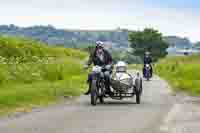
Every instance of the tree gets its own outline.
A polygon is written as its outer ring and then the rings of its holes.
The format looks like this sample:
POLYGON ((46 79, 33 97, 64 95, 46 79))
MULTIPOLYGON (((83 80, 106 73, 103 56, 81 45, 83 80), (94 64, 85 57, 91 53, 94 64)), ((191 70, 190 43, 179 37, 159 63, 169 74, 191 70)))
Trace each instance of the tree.
POLYGON ((141 64, 142 62, 140 58, 135 56, 132 54, 126 51, 120 50, 112 50, 112 54, 113 62, 116 63, 120 60, 124 61, 129 64, 134 64, 132 63, 137 64, 141 64))
POLYGON ((107 39, 105 35, 99 35, 98 40, 103 41, 107 41, 107 39))
POLYGON ((156 30, 149 28, 147 28, 142 31, 138 31, 130 32, 129 35, 130 46, 133 48, 134 55, 138 56, 142 58, 144 58, 144 54, 146 50, 150 51, 153 58, 153 61, 157 61, 158 59, 166 56, 167 54, 167 53, 166 49, 168 48, 168 44, 164 41, 161 33, 160 33, 156 30))
POLYGON ((198 42, 194 44, 195 49, 196 48, 200 48, 200 42, 198 42))

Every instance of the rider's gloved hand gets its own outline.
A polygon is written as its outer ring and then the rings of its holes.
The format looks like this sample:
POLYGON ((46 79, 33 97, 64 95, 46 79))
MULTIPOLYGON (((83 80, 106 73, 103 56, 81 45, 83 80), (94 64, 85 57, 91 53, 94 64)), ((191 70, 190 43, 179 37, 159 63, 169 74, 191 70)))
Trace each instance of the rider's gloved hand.
POLYGON ((111 64, 107 65, 104 67, 108 70, 112 69, 111 68, 111 65, 109 65, 111 64))

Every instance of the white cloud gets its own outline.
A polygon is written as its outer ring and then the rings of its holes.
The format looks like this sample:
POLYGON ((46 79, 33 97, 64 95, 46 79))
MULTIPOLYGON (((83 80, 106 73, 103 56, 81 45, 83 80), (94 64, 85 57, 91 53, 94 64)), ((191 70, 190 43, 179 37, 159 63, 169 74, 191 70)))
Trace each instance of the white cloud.
POLYGON ((200 25, 199 27, 200 20, 200 16, 195 11, 191 10, 186 10, 168 8, 154 7, 147 5, 143 2, 138 0, 123 0, 123 2, 120 0, 71 0, 41 0, 43 1, 35 0, 10 0, 4 1, 0 0, 1 3, 0 8, 0 24, 8 24, 13 23, 17 25, 23 26, 38 25, 45 25, 50 24, 54 25, 59 28, 86 29, 111 29, 115 28, 119 26, 131 29, 142 29, 150 26, 158 29, 166 35, 176 35, 190 37, 193 41, 200 40, 198 36, 200 33, 200 25))

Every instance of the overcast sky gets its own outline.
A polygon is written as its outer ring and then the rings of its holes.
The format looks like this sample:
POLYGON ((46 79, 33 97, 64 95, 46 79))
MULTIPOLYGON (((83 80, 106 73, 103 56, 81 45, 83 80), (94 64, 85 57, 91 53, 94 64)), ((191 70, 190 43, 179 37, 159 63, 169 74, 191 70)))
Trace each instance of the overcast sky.
POLYGON ((193 41, 200 40, 200 14, 199 16, 200 8, 200 1, 196 0, 188 0, 185 2, 182 0, 166 0, 166 2, 163 0, 0 0, 0 24, 13 24, 21 26, 42 25, 46 25, 50 24, 58 28, 73 29, 114 29, 118 27, 126 28, 135 30, 142 29, 146 27, 152 27, 157 29, 164 33, 164 35, 176 35, 184 37, 189 37, 193 41))

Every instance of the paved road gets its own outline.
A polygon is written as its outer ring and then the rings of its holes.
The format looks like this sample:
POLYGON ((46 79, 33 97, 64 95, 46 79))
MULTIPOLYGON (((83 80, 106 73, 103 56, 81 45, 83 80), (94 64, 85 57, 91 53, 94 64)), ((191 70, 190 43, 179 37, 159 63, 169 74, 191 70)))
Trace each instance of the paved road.
POLYGON ((38 112, 34 112, 15 118, 4 119, 0 120, 0 132, 3 133, 161 133, 160 128, 161 124, 168 113, 172 107, 174 103, 174 98, 170 95, 165 82, 161 80, 157 77, 155 77, 149 82, 144 81, 144 91, 142 99, 142 103, 139 105, 135 104, 135 99, 129 99, 122 101, 117 101, 109 99, 106 99, 106 104, 93 107, 90 104, 89 96, 82 96, 81 98, 74 102, 47 108, 38 112))
POLYGON ((166 118, 165 118, 161 127, 159 128, 165 133, 199 133, 200 129, 199 122, 200 124, 200 97, 194 97, 183 94, 178 94, 176 99, 177 99, 176 103, 168 114, 166 118))

